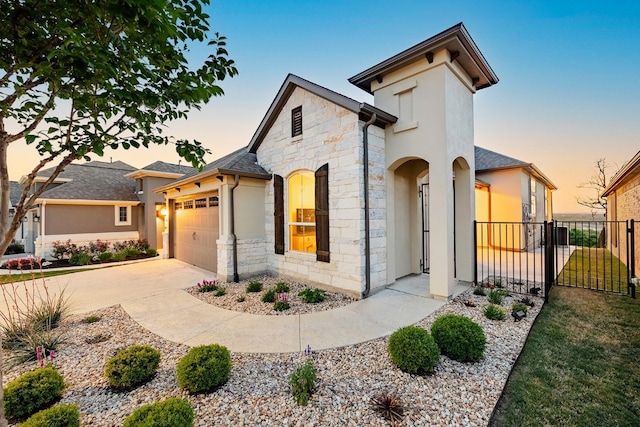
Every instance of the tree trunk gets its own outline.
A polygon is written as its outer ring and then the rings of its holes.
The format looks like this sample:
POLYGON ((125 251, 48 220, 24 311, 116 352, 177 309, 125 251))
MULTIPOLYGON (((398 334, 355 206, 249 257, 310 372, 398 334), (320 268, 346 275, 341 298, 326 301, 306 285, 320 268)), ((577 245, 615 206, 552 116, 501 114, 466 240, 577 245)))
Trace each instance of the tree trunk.
MULTIPOLYGON (((9 182, 7 160, 7 152, 8 144, 6 141, 6 132, 1 129, 0 138, 0 227, 2 239, 0 242, 0 254, 3 254, 9 244, 6 240, 7 232, 9 228, 8 217, 10 199, 9 194, 9 182)), ((0 427, 7 427, 8 425, 4 410, 3 375, 2 344, 2 338, 0 333, 0 427)))

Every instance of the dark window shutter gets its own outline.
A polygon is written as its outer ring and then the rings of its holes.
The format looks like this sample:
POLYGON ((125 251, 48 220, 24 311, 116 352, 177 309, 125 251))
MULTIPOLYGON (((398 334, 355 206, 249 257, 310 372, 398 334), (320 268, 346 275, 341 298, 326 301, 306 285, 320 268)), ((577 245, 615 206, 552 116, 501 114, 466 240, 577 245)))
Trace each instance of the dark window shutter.
POLYGON ((315 208, 317 261, 330 262, 329 233, 329 201, 328 178, 328 164, 325 164, 315 172, 315 208))
POLYGON ((284 234, 285 230, 284 221, 284 182, 282 177, 278 175, 274 175, 274 214, 275 236, 275 254, 284 254, 284 234))
POLYGON ((297 135, 302 135, 302 107, 300 106, 292 110, 292 137, 299 136, 297 135))

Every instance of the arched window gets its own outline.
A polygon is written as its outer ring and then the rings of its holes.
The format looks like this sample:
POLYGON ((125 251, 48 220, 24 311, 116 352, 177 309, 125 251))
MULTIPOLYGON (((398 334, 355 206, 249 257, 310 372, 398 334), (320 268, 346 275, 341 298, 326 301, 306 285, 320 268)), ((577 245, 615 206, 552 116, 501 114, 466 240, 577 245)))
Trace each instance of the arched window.
POLYGON ((303 252, 316 253, 316 226, 315 185, 315 180, 314 173, 310 171, 301 171, 295 173, 288 178, 288 210, 289 244, 290 250, 303 252))

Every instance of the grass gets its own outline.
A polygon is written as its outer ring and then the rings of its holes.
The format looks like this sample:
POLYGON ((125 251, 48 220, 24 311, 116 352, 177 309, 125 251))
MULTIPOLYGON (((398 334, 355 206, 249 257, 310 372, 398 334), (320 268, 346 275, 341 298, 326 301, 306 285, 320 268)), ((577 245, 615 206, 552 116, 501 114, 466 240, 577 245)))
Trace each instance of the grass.
POLYGON ((590 248, 582 247, 575 250, 558 276, 558 282, 566 285, 586 288, 591 289, 606 290, 625 293, 627 292, 627 269, 624 263, 609 250, 602 248, 590 248))
MULTIPOLYGON (((30 272, 27 273, 6 275, 0 275, 0 286, 8 283, 14 283, 27 281, 28 282, 32 281, 32 276, 30 272)), ((64 275, 69 274, 76 273, 89 270, 90 269, 75 269, 71 270, 45 271, 38 271, 33 273, 33 278, 38 279, 51 277, 64 275)))
POLYGON ((490 426, 637 426, 640 419, 640 364, 637 359, 640 346, 640 301, 624 296, 600 293, 582 289, 562 287, 554 287, 549 298, 549 302, 540 313, 498 404, 490 426))

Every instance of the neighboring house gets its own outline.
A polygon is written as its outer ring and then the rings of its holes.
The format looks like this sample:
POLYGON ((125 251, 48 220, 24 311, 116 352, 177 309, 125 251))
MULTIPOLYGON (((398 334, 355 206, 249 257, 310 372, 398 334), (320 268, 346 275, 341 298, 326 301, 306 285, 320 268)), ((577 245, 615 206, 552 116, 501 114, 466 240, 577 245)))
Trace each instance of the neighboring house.
POLYGON ((168 216, 165 207, 164 196, 153 191, 156 188, 176 180, 186 174, 192 174, 197 171, 195 168, 179 164, 172 164, 159 161, 153 163, 133 172, 125 174, 125 178, 129 178, 135 180, 135 191, 140 202, 140 209, 138 209, 138 227, 140 238, 145 239, 149 242, 150 247, 158 249, 163 249, 162 232, 165 228, 164 223, 168 216))
MULTIPOLYGON (((19 182, 15 181, 9 181, 10 191, 10 197, 9 216, 8 221, 11 222, 16 211, 16 207, 19 202, 23 187, 19 182)), ((19 243, 25 244, 25 231, 26 229, 24 221, 21 221, 19 227, 16 231, 15 235, 13 239, 19 243)))
POLYGON ((475 261, 473 257, 474 182, 473 93, 499 81, 463 25, 458 24, 350 78, 350 82, 374 96, 374 106, 354 100, 291 74, 285 80, 248 146, 208 165, 202 172, 186 176, 155 191, 165 193, 169 212, 169 255, 216 272, 220 280, 234 280, 267 272, 335 288, 360 298, 406 275, 420 273, 430 264, 430 291, 433 298, 449 299, 457 282, 472 283, 475 261), (432 226, 426 242, 420 206, 425 204, 432 226), (424 204, 416 197, 421 183, 428 176, 429 188, 424 204))
MULTIPOLYGON (((152 248, 162 249, 162 239, 158 235, 164 227, 164 218, 161 211, 164 197, 153 192, 154 187, 173 181, 187 173, 191 173, 196 170, 191 167, 166 163, 158 161, 138 170, 128 164, 118 161, 110 163, 93 161, 89 163, 68 165, 38 198, 26 217, 25 240, 27 252, 34 253, 38 256, 50 256, 53 242, 70 240, 77 245, 87 245, 90 241, 105 240, 112 242, 128 240, 147 239, 152 248)), ((34 189, 43 184, 55 168, 40 171, 32 185, 34 189)))
POLYGON ((491 227, 484 227, 483 232, 479 234, 479 246, 488 246, 504 248, 517 251, 534 249, 540 246, 543 234, 540 229, 541 225, 526 224, 518 225, 524 223, 540 223, 553 220, 552 211, 552 192, 558 188, 533 164, 513 158, 476 146, 475 150, 476 202, 476 221, 481 222, 503 222, 516 224, 501 227, 502 232, 491 233, 491 227))
MULTIPOLYGON (((607 199, 607 221, 627 221, 634 220, 634 235, 635 271, 632 272, 634 277, 640 277, 640 151, 626 163, 612 178, 602 194, 607 199)), ((611 226, 608 234, 609 246, 615 253, 626 254, 629 248, 630 236, 622 231, 627 227, 611 226)))
MULTIPOLYGON (((45 256, 49 254, 55 241, 66 241, 70 239, 78 245, 84 245, 97 240, 119 241, 139 238, 138 225, 138 211, 140 203, 135 192, 135 181, 123 176, 135 170, 131 165, 118 161, 111 163, 93 161, 83 164, 70 164, 63 170, 41 195, 27 215, 26 250, 38 256, 45 256)), ((44 183, 56 168, 49 168, 38 173, 32 185, 33 191, 44 183)))

